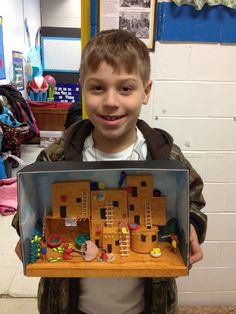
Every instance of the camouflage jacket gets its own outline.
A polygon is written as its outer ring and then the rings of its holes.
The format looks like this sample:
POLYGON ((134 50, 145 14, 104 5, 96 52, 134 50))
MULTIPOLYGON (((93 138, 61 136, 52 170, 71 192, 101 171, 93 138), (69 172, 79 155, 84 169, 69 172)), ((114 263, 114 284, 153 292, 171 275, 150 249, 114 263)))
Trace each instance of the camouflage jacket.
MULTIPOLYGON (((148 150, 147 159, 162 160, 171 159, 178 160, 189 170, 190 184, 189 190, 190 202, 190 221, 195 227, 200 244, 204 241, 206 233, 207 217, 200 210, 204 207, 205 203, 202 193, 203 183, 200 177, 183 155, 179 147, 174 144, 171 136, 165 131, 158 129, 153 129, 147 125, 144 121, 138 119, 137 126, 145 137, 148 150)), ((74 314, 79 313, 79 292, 80 290, 79 279, 75 278, 41 278, 38 291, 38 307, 40 313, 55 314, 74 314)), ((85 138, 91 133, 93 126, 89 120, 84 120, 78 123, 74 123, 65 133, 65 137, 41 152, 36 161, 82 160, 82 152, 85 138)), ((177 292, 176 283, 174 278, 145 278, 144 298, 145 302, 145 314, 174 314, 177 310, 177 292)), ((13 220, 13 226, 18 229, 18 216, 17 213, 13 220)))

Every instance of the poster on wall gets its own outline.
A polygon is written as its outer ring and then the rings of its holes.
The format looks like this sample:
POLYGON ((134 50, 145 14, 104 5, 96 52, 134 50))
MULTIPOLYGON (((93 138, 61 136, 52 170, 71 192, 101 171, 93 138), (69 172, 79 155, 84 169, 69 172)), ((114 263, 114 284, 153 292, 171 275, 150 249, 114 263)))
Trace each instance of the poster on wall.
POLYGON ((59 72, 68 72, 75 73, 79 72, 80 65, 81 51, 81 38, 57 37, 48 37, 44 36, 46 37, 42 37, 42 57, 43 69, 44 71, 59 72))
POLYGON ((13 81, 15 85, 18 90, 23 90, 24 88, 24 79, 23 60, 23 53, 21 52, 16 51, 12 51, 12 55, 13 73, 13 81))
POLYGON ((156 0, 100 0, 98 7, 98 29, 99 31, 111 29, 121 29, 129 31, 133 33, 144 42, 149 49, 153 51, 155 47, 155 25, 156 0))
POLYGON ((5 66, 4 55, 3 38, 3 31, 2 27, 3 23, 2 21, 2 17, 0 15, 0 79, 5 79, 6 77, 5 66))

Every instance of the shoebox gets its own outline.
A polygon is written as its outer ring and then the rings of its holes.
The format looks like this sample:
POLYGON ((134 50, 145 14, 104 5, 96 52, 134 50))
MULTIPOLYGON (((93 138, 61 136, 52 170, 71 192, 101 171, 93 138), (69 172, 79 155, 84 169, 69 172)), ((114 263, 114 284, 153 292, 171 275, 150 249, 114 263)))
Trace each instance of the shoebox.
POLYGON ((175 277, 188 275, 189 257, 189 172, 178 161, 171 160, 167 161, 135 161, 79 162, 75 161, 43 162, 34 163, 25 167, 18 172, 18 186, 19 208, 24 274, 28 276, 41 277, 175 277))

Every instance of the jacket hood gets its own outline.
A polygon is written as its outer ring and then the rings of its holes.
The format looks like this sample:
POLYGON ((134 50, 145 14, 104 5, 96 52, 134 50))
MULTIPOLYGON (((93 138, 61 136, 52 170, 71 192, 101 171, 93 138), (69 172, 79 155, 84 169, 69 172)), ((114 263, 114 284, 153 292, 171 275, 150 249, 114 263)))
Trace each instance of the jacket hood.
MULTIPOLYGON (((158 160, 165 159, 169 159, 171 148, 172 150, 173 141, 172 137, 165 131, 160 129, 155 128, 151 128, 147 123, 142 120, 137 120, 137 126, 142 133, 146 141, 148 149, 148 154, 147 159, 153 159, 158 160)), ((65 132, 64 154, 66 160, 82 160, 82 152, 84 144, 86 137, 90 135, 94 127, 90 120, 86 119, 75 123, 68 128, 65 132)))

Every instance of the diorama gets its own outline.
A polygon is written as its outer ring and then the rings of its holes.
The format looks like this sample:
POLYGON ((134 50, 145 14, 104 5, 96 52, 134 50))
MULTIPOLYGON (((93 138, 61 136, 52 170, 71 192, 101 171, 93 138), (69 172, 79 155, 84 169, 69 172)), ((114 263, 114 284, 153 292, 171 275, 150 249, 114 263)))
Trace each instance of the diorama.
POLYGON ((184 276, 188 274, 189 244, 189 218, 188 171, 178 161, 164 161, 74 162, 51 162, 35 163, 27 166, 18 172, 18 187, 20 220, 24 273, 28 276, 53 277, 169 277, 184 276))

